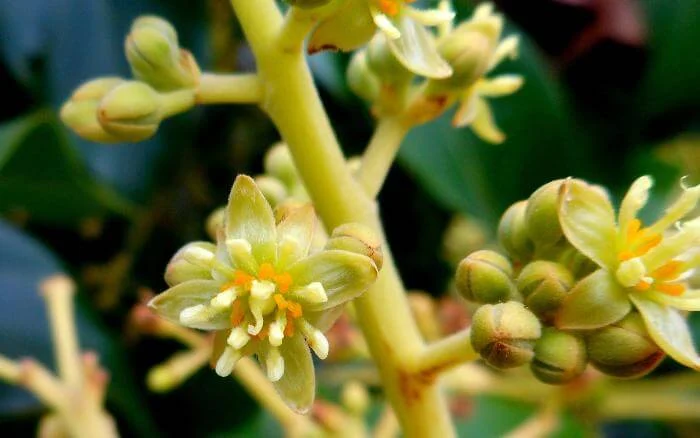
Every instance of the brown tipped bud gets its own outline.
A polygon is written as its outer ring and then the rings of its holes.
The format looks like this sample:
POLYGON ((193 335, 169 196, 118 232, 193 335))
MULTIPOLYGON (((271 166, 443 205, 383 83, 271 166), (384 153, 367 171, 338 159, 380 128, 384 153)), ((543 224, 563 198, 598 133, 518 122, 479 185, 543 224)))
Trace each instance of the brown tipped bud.
POLYGON ((552 321, 564 299, 575 283, 573 276, 565 267, 557 263, 546 261, 534 261, 525 266, 522 270, 516 282, 518 289, 524 298, 525 305, 544 321, 552 321))
POLYGON ((530 239, 538 245, 545 246, 552 246, 558 243, 563 237, 563 232, 559 222, 558 209, 559 192, 562 184, 565 180, 559 179, 548 183, 540 187, 532 194, 528 200, 525 216, 525 221, 530 239))
POLYGON ((98 107, 98 121, 107 132, 127 141, 135 142, 145 140, 153 136, 156 132, 162 119, 161 102, 158 93, 145 83, 134 81, 129 81, 118 85, 103 97, 98 107))
POLYGON ((90 81, 80 86, 63 106, 60 111, 61 120, 78 135, 88 140, 105 143, 113 143, 123 141, 120 138, 106 131, 98 121, 97 110, 100 100, 110 91, 126 81, 116 77, 106 77, 90 81))
POLYGON ((613 376, 623 378, 634 378, 643 376, 651 372, 661 361, 665 356, 663 351, 650 338, 641 316, 636 312, 632 312, 620 321, 604 328, 597 330, 587 337, 586 341, 590 363, 603 373, 613 376))
POLYGON ((502 369, 521 366, 531 361, 534 355, 533 349, 535 342, 541 337, 541 324, 535 315, 518 302, 508 302, 493 305, 489 304, 481 306, 474 314, 471 329, 471 342, 473 347, 490 366, 502 369))
POLYGON ((547 328, 535 345, 534 352, 534 357, 531 363, 531 370, 538 379, 548 384, 563 384, 568 382, 583 373, 587 364, 587 355, 585 342, 578 336, 552 328, 547 328))
POLYGON ((513 271, 510 262, 503 256, 495 251, 483 250, 471 254, 460 262, 456 274, 456 288, 466 300, 482 303, 492 303, 503 302, 519 298, 516 288, 512 280, 513 271))
POLYGON ((500 219, 498 230, 498 238, 499 242, 506 250, 513 259, 522 262, 528 261, 532 256, 534 249, 534 245, 528 234, 525 217, 525 213, 527 206, 527 201, 520 201, 509 207, 500 219))
POLYGON ((356 223, 348 223, 335 228, 326 244, 326 249, 339 249, 348 251, 367 256, 372 259, 379 271, 383 264, 383 257, 381 241, 371 229, 363 225, 356 223))

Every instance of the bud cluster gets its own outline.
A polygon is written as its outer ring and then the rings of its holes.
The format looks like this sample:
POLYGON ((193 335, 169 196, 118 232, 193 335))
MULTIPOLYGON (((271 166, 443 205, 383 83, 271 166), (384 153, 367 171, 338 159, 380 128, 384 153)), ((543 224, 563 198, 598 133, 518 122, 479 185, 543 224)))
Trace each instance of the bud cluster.
MULTIPOLYGON (((529 364, 535 377, 549 384, 564 384, 582 374, 588 363, 606 375, 624 378, 639 377, 652 371, 666 355, 651 331, 642 306, 637 306, 639 311, 631 309, 627 296, 623 295, 621 304, 611 298, 612 291, 623 290, 592 259, 577 248, 562 223, 562 203, 568 201, 565 195, 571 184, 586 184, 576 180, 554 180, 542 186, 526 200, 515 203, 502 216, 498 229, 498 238, 507 255, 488 250, 474 251, 461 261, 456 272, 456 288, 465 299, 480 304, 473 317, 471 339, 473 347, 488 364, 501 369, 529 364)), ((585 185, 594 194, 608 196, 598 186, 585 185)), ((655 273, 660 279, 663 273, 655 273)))
POLYGON ((125 53, 135 80, 129 80, 117 77, 103 77, 86 82, 77 89, 61 109, 61 117, 65 124, 82 137, 92 141, 107 143, 144 141, 154 135, 163 119, 191 108, 195 102, 195 89, 199 81, 200 70, 191 53, 179 47, 176 31, 167 21, 155 16, 144 16, 135 20, 125 43, 125 53))

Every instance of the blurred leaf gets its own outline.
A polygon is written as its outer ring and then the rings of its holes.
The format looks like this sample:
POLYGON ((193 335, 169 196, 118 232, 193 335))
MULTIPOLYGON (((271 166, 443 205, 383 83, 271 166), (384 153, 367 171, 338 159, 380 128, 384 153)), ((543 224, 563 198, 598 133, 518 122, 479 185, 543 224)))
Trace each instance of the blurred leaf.
POLYGON ((526 36, 517 31, 521 38, 520 58, 514 62, 506 62, 500 70, 521 74, 525 80, 524 87, 515 94, 490 100, 498 126, 508 135, 504 144, 494 146, 483 143, 468 129, 455 129, 450 125, 451 113, 412 132, 402 146, 400 158, 424 185, 434 197, 448 208, 471 214, 494 223, 510 203, 528 196, 534 189, 548 180, 574 175, 585 176, 595 172, 596 165, 586 140, 575 128, 566 95, 526 36))
POLYGON ((27 213, 30 218, 45 221, 68 223, 88 217, 99 217, 111 212, 127 216, 133 214, 135 208, 131 203, 92 179, 75 151, 64 136, 63 131, 50 111, 40 111, 33 114, 0 125, 0 212, 18 212, 27 213))
MULTIPOLYGON (((0 352, 10 358, 33 357, 53 369, 53 346, 44 303, 37 291, 38 284, 44 277, 63 272, 61 265, 49 251, 31 238, 4 222, 0 221, 0 318, 0 352)), ((154 436, 156 429, 137 392, 122 351, 115 342, 96 321, 79 294, 76 300, 76 319, 82 351, 94 350, 99 353, 101 363, 110 373, 111 379, 107 396, 108 409, 124 418, 130 431, 137 432, 143 436, 154 436)), ((25 390, 0 383, 0 414, 9 415, 39 408, 38 401, 25 390)))

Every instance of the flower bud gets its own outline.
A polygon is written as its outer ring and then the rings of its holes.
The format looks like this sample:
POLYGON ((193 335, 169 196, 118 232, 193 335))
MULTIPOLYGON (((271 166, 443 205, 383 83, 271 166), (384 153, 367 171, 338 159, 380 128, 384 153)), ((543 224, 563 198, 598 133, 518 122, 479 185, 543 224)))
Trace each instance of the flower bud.
POLYGON ((383 257, 381 241, 371 229, 363 225, 356 223, 348 223, 335 228, 326 244, 326 249, 338 249, 352 252, 366 256, 373 260, 377 269, 380 270, 383 264, 383 257))
POLYGON ((453 265, 457 265, 465 255, 477 250, 486 246, 488 239, 484 224, 473 218, 457 215, 450 222, 443 237, 442 248, 445 259, 453 265))
POLYGON ((543 321, 552 321, 556 313, 569 291, 573 286, 575 282, 573 277, 567 269, 558 263, 538 260, 530 263, 523 268, 516 281, 517 287, 524 298, 525 305, 543 321))
POLYGON ((105 130, 98 121, 97 114, 97 108, 102 97, 116 87, 125 82, 123 79, 116 77, 105 77, 90 81, 80 86, 63 106, 60 111, 61 120, 69 127, 80 136, 86 139, 93 141, 107 143, 112 143, 121 141, 121 139, 105 130))
POLYGON ((198 248, 203 250, 210 251, 214 251, 214 245, 209 243, 201 242, 191 242, 177 251, 168 264, 165 271, 164 278, 167 284, 171 287, 194 278, 206 278, 210 276, 210 271, 200 265, 196 265, 184 256, 194 248, 198 248))
POLYGON ((482 303, 494 303, 508 301, 519 297, 517 290, 512 280, 513 271, 510 262, 503 256, 496 252, 488 250, 481 250, 473 253, 462 260, 458 266, 456 274, 456 287, 460 294, 467 300, 482 303))
POLYGON ((527 201, 520 201, 509 207, 500 219, 498 230, 498 238, 499 242, 506 250, 513 259, 524 262, 531 258, 534 250, 534 245, 528 235, 525 217, 525 213, 527 206, 527 201))
POLYGON ((558 211, 559 193, 561 185, 566 180, 560 179, 548 183, 540 187, 532 194, 528 200, 525 215, 525 221, 530 239, 538 245, 545 246, 553 246, 563 238, 563 232, 559 222, 558 211))
POLYGON ((274 177, 265 175, 261 175, 254 178, 257 185, 260 190, 273 208, 284 200, 288 198, 289 194, 286 187, 284 185, 280 180, 274 177))
POLYGON ((602 372, 609 375, 622 378, 633 378, 640 377, 649 373, 661 362, 665 355, 663 351, 650 338, 641 316, 636 312, 632 312, 620 321, 606 327, 597 330, 587 337, 586 341, 589 359, 592 365, 602 372))
POLYGON ((104 96, 98 107, 98 119, 103 128, 108 132, 125 140, 135 142, 148 139, 155 134, 162 118, 160 97, 156 91, 146 84, 135 81, 128 81, 117 86, 104 96))
POLYGON ((438 44, 438 52, 449 64, 453 68, 453 73, 449 78, 432 81, 437 85, 448 88, 463 89, 471 85, 479 79, 487 70, 497 41, 479 29, 475 28, 474 23, 464 22, 438 44))
POLYGON ((393 83, 410 81, 413 75, 396 57, 387 43, 387 37, 379 31, 372 39, 367 47, 367 63, 372 72, 383 82, 388 82, 393 83))
POLYGON ((547 328, 535 345, 534 352, 534 357, 531 363, 531 370, 536 377, 543 382, 551 384, 561 384, 566 383, 583 373, 587 364, 587 355, 585 342, 578 336, 552 328, 547 328))
POLYGON ((473 315, 471 330, 471 342, 473 347, 489 365, 500 369, 517 367, 530 362, 534 355, 533 349, 535 342, 541 335, 541 325, 536 316, 524 307, 522 303, 512 301, 493 305, 489 304, 481 306, 473 315))
POLYGON ((127 37, 125 45, 126 55, 133 73, 136 78, 148 83, 156 89, 163 91, 170 91, 185 88, 193 88, 197 85, 200 75, 199 67, 189 51, 180 49, 176 32, 172 25, 167 21, 155 16, 144 16, 135 20, 127 37))
POLYGON ((212 241, 216 241, 220 229, 223 227, 225 215, 225 207, 222 206, 210 213, 206 220, 205 229, 208 235, 212 241))
POLYGON ((287 145, 283 142, 279 142, 272 146, 265 155, 264 162, 264 168, 266 173, 280 179, 288 187, 298 183, 299 178, 292 156, 287 145))
POLYGON ((364 414, 367 410, 370 404, 370 398, 366 387, 361 383, 355 380, 351 380, 343 386, 341 396, 343 406, 351 413, 358 416, 364 414))
POLYGON ((346 74, 348 86, 359 97, 368 102, 372 102, 378 97, 380 90, 380 84, 379 79, 375 73, 370 69, 367 60, 367 52, 363 50, 355 52, 348 66, 346 74))

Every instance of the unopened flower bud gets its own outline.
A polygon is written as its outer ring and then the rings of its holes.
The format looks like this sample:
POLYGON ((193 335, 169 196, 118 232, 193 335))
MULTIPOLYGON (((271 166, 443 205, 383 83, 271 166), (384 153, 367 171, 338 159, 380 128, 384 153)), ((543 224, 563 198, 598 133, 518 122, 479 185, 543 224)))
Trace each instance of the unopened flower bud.
POLYGON ((193 250, 203 250, 209 252, 214 251, 214 245, 209 243, 201 242, 191 242, 183 247, 175 254, 167 265, 164 277, 167 284, 171 287, 194 278, 207 278, 210 271, 200 265, 195 264, 185 256, 193 250))
POLYGON ((575 281, 570 272, 563 266, 557 263, 539 260, 530 263, 523 268, 516 282, 518 289, 523 296, 525 305, 544 321, 551 321, 568 293, 573 286, 575 281))
POLYGON ((356 223, 346 223, 334 229, 326 245, 326 249, 337 249, 349 251, 369 257, 374 262, 377 269, 380 270, 383 264, 383 257, 381 241, 377 236, 376 233, 366 226, 356 223))
POLYGON ((503 302, 519 298, 517 290, 512 280, 513 271, 510 262, 503 256, 495 251, 481 250, 473 253, 462 260, 458 266, 456 274, 456 288, 466 300, 482 303, 492 303, 503 302))
POLYGON ((392 83, 409 81, 413 75, 396 57, 390 48, 387 42, 387 37, 379 31, 372 39, 367 47, 367 63, 372 72, 383 82, 388 82, 392 83))
POLYGON ((378 97, 380 90, 380 82, 378 77, 369 67, 367 60, 367 53, 364 49, 356 52, 351 59, 346 72, 347 82, 350 89, 359 97, 368 102, 373 102, 378 97))
POLYGON ((343 386, 341 395, 342 403, 347 410, 353 414, 359 416, 365 413, 369 407, 370 401, 369 395, 366 387, 362 383, 352 380, 343 386))
POLYGON ((432 81, 437 85, 450 88, 463 89, 477 81, 487 70, 497 41, 474 27, 473 23, 467 22, 457 28, 439 44, 438 49, 439 53, 449 64, 453 68, 453 73, 449 78, 432 81))
POLYGON ((281 181, 275 177, 264 175, 255 177, 255 182, 267 200, 273 208, 290 196, 287 189, 281 181))
POLYGON ((222 206, 213 211, 207 218, 205 228, 208 235, 212 241, 216 241, 220 229, 223 227, 225 215, 225 207, 222 206))
POLYGON ((513 259, 524 262, 531 258, 534 250, 534 245, 528 234, 525 213, 527 206, 527 201, 520 201, 508 208, 501 218, 498 227, 498 238, 499 242, 506 250, 513 259))
POLYGON ((134 81, 129 81, 118 85, 103 97, 98 107, 98 119, 103 128, 108 132, 125 140, 135 142, 147 139, 155 134, 162 118, 161 103, 160 97, 156 91, 145 83, 134 81))
POLYGON ((547 328, 535 345, 534 352, 534 357, 531 363, 531 370, 538 379, 548 384, 561 384, 566 383, 583 373, 587 364, 587 355, 585 342, 578 336, 552 328, 547 328))
POLYGON ((563 237, 563 232, 559 222, 558 211, 559 194, 562 183, 566 180, 560 179, 548 183, 540 187, 532 194, 528 200, 525 216, 526 225, 530 239, 534 241, 536 245, 547 246, 552 246, 559 242, 563 237))
POLYGON ((587 337, 586 341, 590 363, 603 373, 613 376, 623 378, 633 378, 640 377, 649 373, 661 362, 665 355, 663 351, 650 338, 641 316, 636 312, 632 312, 620 321, 609 326, 597 330, 587 337))
POLYGON ((266 173, 276 177, 282 181, 286 186, 290 187, 298 183, 299 177, 290 152, 288 146, 284 143, 280 142, 272 146, 265 155, 264 162, 264 168, 266 173))
POLYGON ((486 246, 488 240, 484 225, 480 222, 473 218, 457 215, 450 222, 444 234, 442 246, 443 250, 443 254, 447 261, 456 266, 465 255, 477 250, 486 246))
POLYGON ((97 115, 97 110, 100 100, 109 92, 116 87, 125 82, 125 80, 117 77, 105 77, 90 81, 80 86, 63 106, 60 111, 61 120, 74 131, 83 138, 93 141, 107 143, 119 142, 121 139, 108 132, 100 125, 97 115))
POLYGON ((170 91, 185 88, 194 88, 198 82, 200 75, 199 67, 190 52, 179 47, 176 31, 170 23, 157 16, 144 16, 135 20, 127 37, 125 45, 126 55, 135 77, 162 91, 170 91))
POLYGON ((541 337, 541 324, 535 315, 518 302, 508 302, 493 305, 489 304, 481 306, 473 315, 471 330, 471 342, 473 347, 489 365, 501 369, 517 367, 530 362, 534 355, 533 349, 535 342, 541 337))

